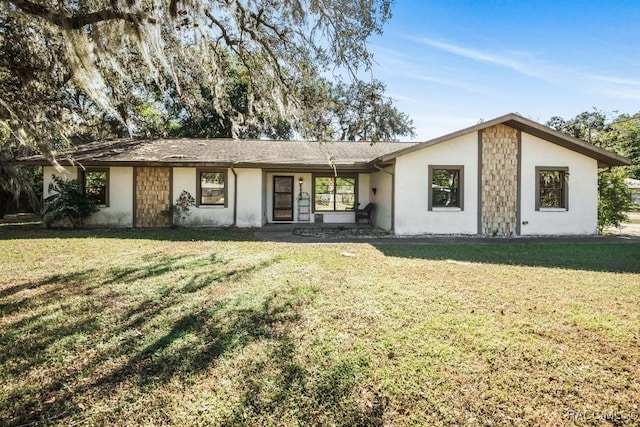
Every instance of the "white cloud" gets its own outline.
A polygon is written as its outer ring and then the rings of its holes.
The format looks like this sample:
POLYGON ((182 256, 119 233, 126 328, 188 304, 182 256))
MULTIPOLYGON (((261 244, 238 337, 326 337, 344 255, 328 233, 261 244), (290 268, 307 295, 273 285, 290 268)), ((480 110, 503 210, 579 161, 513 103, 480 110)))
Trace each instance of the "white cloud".
POLYGON ((640 90, 631 91, 613 90, 604 90, 603 93, 604 94, 617 99, 632 100, 636 100, 640 101, 640 90))
MULTIPOLYGON (((497 65, 517 72, 526 76, 535 78, 566 87, 570 87, 583 93, 590 93, 615 99, 624 100, 640 100, 640 79, 596 74, 589 74, 558 64, 552 65, 537 58, 533 55, 525 52, 511 53, 497 53, 437 40, 432 38, 403 35, 402 37, 428 47, 434 48, 457 56, 479 62, 497 65)), ((474 90, 470 86, 466 90, 474 90)))
MULTIPOLYGON (((527 61, 523 61, 508 54, 498 54, 494 52, 489 53, 484 51, 424 37, 402 36, 405 38, 421 44, 435 48, 455 55, 461 57, 481 62, 498 65, 512 70, 527 76, 549 80, 551 80, 549 72, 540 64, 534 63, 533 58, 527 61)), ((518 56, 526 56, 526 53, 519 53, 518 56)))
POLYGON ((636 86, 640 87, 640 80, 637 80, 612 76, 593 75, 586 76, 592 80, 594 80, 617 85, 628 86, 636 86))
POLYGON ((640 80, 615 76, 597 75, 584 75, 585 80, 590 80, 595 87, 594 88, 597 92, 612 98, 626 100, 640 100, 640 80))
POLYGON ((453 80, 439 77, 431 75, 425 73, 404 71, 398 71, 397 74, 402 77, 405 77, 424 81, 466 90, 467 91, 482 94, 490 93, 487 90, 464 82, 459 80, 453 80))
POLYGON ((439 137, 473 125, 479 122, 479 117, 470 117, 462 115, 458 116, 450 115, 428 114, 411 115, 418 136, 417 141, 424 141, 439 137))
POLYGON ((428 64, 421 62, 416 58, 393 50, 382 48, 376 48, 375 51, 377 65, 382 68, 386 74, 392 75, 396 77, 413 79, 461 89, 472 92, 483 94, 487 93, 486 89, 467 83, 463 81, 444 77, 423 71, 430 68, 428 64))

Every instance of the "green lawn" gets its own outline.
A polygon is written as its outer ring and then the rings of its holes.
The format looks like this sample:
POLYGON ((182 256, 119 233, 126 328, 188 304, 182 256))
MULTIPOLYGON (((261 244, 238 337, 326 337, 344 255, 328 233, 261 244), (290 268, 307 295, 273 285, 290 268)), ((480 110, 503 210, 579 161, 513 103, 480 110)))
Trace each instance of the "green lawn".
POLYGON ((640 419, 640 243, 450 245, 288 244, 256 242, 249 231, 228 230, 100 231, 51 231, 0 225, 0 425, 137 425, 543 425, 638 425, 640 419))

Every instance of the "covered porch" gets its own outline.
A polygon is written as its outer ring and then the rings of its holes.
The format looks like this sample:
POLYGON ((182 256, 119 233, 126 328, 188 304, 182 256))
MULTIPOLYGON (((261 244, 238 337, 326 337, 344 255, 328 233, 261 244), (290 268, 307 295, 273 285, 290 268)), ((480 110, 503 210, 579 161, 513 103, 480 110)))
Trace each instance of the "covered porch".
POLYGON ((348 170, 307 171, 265 170, 263 174, 263 226, 294 225, 301 227, 308 226, 315 227, 320 226, 332 228, 364 226, 369 223, 362 218, 356 222, 357 213, 371 203, 375 206, 370 216, 371 225, 386 230, 392 230, 392 206, 393 194, 392 175, 381 171, 367 172, 348 170))

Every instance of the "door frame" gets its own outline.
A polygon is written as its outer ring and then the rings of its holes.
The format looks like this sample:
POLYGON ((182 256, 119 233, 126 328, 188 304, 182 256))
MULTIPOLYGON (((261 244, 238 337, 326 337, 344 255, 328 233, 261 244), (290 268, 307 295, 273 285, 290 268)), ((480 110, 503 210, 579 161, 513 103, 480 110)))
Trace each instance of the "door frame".
MULTIPOLYGON (((295 190, 294 186, 295 184, 294 180, 294 176, 288 175, 274 175, 273 178, 272 204, 272 222, 290 222, 294 221, 294 208, 295 190), (290 191, 291 199, 291 214, 289 219, 276 218, 276 194, 287 194, 289 193, 277 192, 276 189, 276 180, 280 178, 285 178, 290 179, 291 183, 291 193, 290 191)), ((277 210, 283 210, 282 208, 277 210)))

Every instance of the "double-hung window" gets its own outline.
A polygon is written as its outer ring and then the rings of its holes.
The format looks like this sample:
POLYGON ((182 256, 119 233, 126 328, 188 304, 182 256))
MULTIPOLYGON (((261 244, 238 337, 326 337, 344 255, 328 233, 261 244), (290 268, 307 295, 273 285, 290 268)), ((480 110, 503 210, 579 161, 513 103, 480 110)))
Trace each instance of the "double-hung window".
POLYGON ((428 169, 429 197, 428 210, 448 209, 447 208, 459 210, 463 210, 463 196, 464 166, 454 166, 450 165, 438 166, 429 165, 428 169))
POLYGON ((314 176, 314 211, 354 211, 356 204, 356 176, 314 176))
POLYGON ((97 205, 107 207, 109 206, 109 169, 105 168, 88 168, 81 173, 82 179, 82 191, 84 195, 95 201, 97 205))
POLYGON ((197 176, 197 193, 196 202, 197 206, 227 206, 227 175, 225 171, 215 170, 198 169, 196 174, 197 176))
POLYGON ((568 210, 568 179, 569 173, 567 167, 536 167, 536 210, 568 210))

